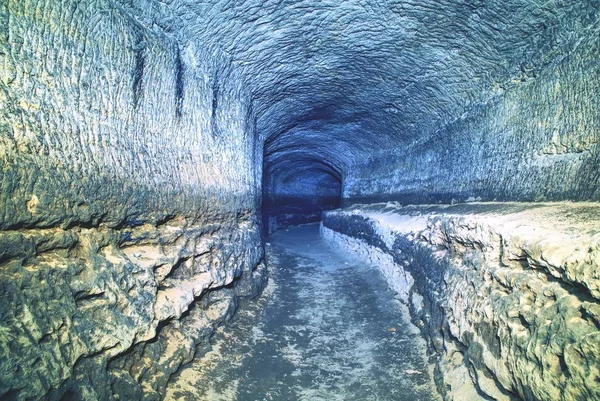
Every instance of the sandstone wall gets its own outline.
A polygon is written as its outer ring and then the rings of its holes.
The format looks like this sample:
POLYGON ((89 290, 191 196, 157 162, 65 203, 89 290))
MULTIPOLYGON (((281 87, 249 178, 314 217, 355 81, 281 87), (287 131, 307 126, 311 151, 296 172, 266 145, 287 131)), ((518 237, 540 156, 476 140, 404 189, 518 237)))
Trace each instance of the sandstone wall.
POLYGON ((412 319, 427 338, 436 364, 436 379, 440 392, 449 400, 484 399, 507 400, 588 400, 600 398, 600 239, 595 226, 600 210, 597 204, 485 204, 401 207, 390 205, 357 206, 339 211, 325 212, 322 234, 337 245, 372 259, 382 270, 390 285, 410 308, 412 319))
POLYGON ((214 326, 230 316, 239 295, 255 295, 261 285, 262 257, 257 209, 259 203, 262 148, 255 138, 251 107, 229 62, 192 41, 184 41, 153 25, 140 22, 118 2, 103 0, 65 1, 1 1, 0 7, 0 399, 107 399, 120 394, 121 398, 157 399, 170 375, 207 340, 214 326))
POLYGON ((382 150, 379 154, 357 162, 349 169, 344 181, 343 195, 346 203, 396 200, 405 203, 430 203, 472 200, 524 201, 563 200, 600 200, 600 177, 597 166, 600 160, 600 115, 596 101, 600 95, 599 66, 596 61, 600 48, 597 39, 600 28, 596 26, 572 45, 565 42, 560 53, 552 52, 548 56, 557 58, 536 72, 524 69, 510 80, 495 82, 490 90, 495 94, 483 103, 475 103, 459 118, 439 128, 435 133, 413 141, 403 146, 389 148, 389 144, 381 143, 382 150))

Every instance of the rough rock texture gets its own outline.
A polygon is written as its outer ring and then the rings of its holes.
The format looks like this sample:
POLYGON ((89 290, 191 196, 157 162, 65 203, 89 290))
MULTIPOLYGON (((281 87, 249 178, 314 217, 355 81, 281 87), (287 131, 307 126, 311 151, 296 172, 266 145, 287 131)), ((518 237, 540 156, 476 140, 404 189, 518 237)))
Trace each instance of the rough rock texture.
POLYGON ((142 24, 118 2, 102 1, 1 1, 0 11, 0 399, 111 399, 157 399, 173 370, 193 356, 196 346, 206 341, 215 326, 230 316, 238 295, 255 293, 261 287, 262 257, 259 214, 261 142, 256 141, 252 113, 229 64, 208 51, 180 41, 156 26, 142 24))
POLYGON ((420 206, 400 207, 394 204, 360 206, 325 213, 322 231, 324 236, 346 248, 379 260, 393 259, 393 264, 383 263, 383 271, 389 282, 410 307, 413 320, 427 337, 437 360, 437 386, 446 399, 551 400, 600 399, 600 237, 595 223, 600 215, 600 204, 506 204, 482 203, 451 206, 420 206))
POLYGON ((308 216, 334 204, 340 181, 342 198, 438 202, 469 198, 526 200, 545 199, 599 200, 598 50, 600 22, 599 0, 566 1, 497 0, 273 1, 189 0, 1 0, 0 5, 0 349, 0 396, 11 399, 54 398, 159 397, 170 372, 190 357, 212 329, 231 314, 238 293, 255 293, 261 285, 260 211, 264 177, 266 204, 294 199, 311 205, 308 216))
MULTIPOLYGON (((188 52, 203 52, 231 69, 211 71, 204 76, 209 85, 207 97, 216 96, 213 105, 219 108, 230 101, 221 97, 225 85, 238 85, 247 97, 258 136, 264 143, 265 183, 312 168, 341 178, 346 205, 357 200, 392 198, 404 202, 447 202, 479 197, 483 200, 599 200, 598 151, 599 128, 597 99, 600 94, 597 57, 600 33, 600 4, 598 0, 571 2, 556 0, 542 2, 526 0, 462 1, 450 0, 322 1, 304 0, 273 2, 249 1, 129 0, 122 5, 145 25, 153 25, 179 39, 184 56, 188 52)), ((313 173, 315 183, 322 176, 313 173)))
POLYGON ((365 161, 359 161, 346 175, 343 195, 347 202, 394 199, 406 203, 449 202, 471 200, 513 200, 533 201, 556 200, 600 200, 600 117, 597 100, 600 95, 600 80, 591 77, 600 77, 600 66, 596 60, 600 50, 599 29, 597 25, 593 35, 581 39, 573 49, 569 49, 542 71, 525 71, 511 83, 497 83, 498 94, 485 103, 475 105, 466 113, 426 138, 420 139, 403 148, 385 149, 365 161))
POLYGON ((231 315, 238 295, 254 296, 262 285, 262 248, 258 246, 259 232, 251 220, 241 219, 236 223, 211 224, 203 221, 190 224, 183 220, 167 221, 158 225, 145 224, 134 228, 112 229, 108 228, 34 229, 3 232, 0 238, 3 250, 13 250, 17 256, 3 253, 0 280, 2 287, 0 354, 1 360, 0 391, 5 397, 21 399, 39 398, 49 391, 49 399, 60 399, 69 393, 78 399, 107 399, 118 394, 122 398, 149 399, 163 391, 167 381, 180 365, 193 357, 197 345, 204 345, 218 324, 231 315), (242 248, 241 244, 258 244, 253 248, 242 248))
MULTIPOLYGON (((598 56, 600 31, 600 2, 474 1, 429 1, 327 2, 317 6, 303 2, 286 3, 282 8, 291 7, 284 24, 256 16, 276 33, 263 44, 274 52, 266 57, 269 65, 279 65, 289 79, 272 84, 266 78, 264 92, 282 90, 276 101, 257 120, 261 131, 268 134, 265 150, 265 176, 305 165, 325 164, 342 178, 344 205, 393 199, 406 203, 449 203, 453 200, 600 200, 600 177, 598 173, 600 124, 597 100, 600 95, 598 56)), ((259 97, 260 104, 270 105, 270 97, 259 97)))

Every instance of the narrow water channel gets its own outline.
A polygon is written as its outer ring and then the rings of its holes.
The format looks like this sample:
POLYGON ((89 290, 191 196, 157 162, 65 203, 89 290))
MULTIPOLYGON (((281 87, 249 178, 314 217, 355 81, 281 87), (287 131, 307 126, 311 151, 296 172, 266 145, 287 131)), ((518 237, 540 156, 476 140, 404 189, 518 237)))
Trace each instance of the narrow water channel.
POLYGON ((425 354, 425 343, 404 317, 400 305, 377 270, 361 261, 331 247, 320 239, 317 225, 293 228, 274 234, 269 240, 270 281, 265 293, 258 302, 250 302, 240 308, 232 322, 214 336, 212 351, 192 363, 174 378, 168 389, 167 400, 246 401, 342 400, 347 401, 387 400, 420 401, 438 400, 425 354))

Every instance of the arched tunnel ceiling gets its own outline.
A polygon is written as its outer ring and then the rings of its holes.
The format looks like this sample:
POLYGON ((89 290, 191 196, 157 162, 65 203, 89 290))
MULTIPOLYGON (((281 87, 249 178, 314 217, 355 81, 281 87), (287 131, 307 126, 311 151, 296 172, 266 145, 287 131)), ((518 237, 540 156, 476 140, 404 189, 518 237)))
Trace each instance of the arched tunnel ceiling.
POLYGON ((343 176, 343 171, 349 167, 353 158, 360 152, 370 148, 374 144, 371 138, 360 131, 360 125, 351 123, 343 124, 324 124, 320 121, 315 122, 308 122, 298 128, 291 128, 282 135, 272 138, 265 143, 265 156, 264 163, 270 173, 276 173, 280 170, 295 170, 304 164, 320 166, 328 170, 333 174, 339 177, 343 176))
POLYGON ((576 33, 597 22, 598 1, 571 2, 560 0, 543 1, 521 0, 403 0, 255 1, 129 0, 144 25, 158 25, 166 32, 177 37, 183 46, 195 46, 232 63, 244 79, 243 85, 252 98, 258 132, 266 142, 267 166, 280 160, 274 153, 302 149, 342 169, 358 157, 363 159, 377 151, 405 145, 431 135, 447 123, 461 116, 474 104, 482 103, 516 83, 532 79, 543 66, 572 46, 581 37, 576 33))

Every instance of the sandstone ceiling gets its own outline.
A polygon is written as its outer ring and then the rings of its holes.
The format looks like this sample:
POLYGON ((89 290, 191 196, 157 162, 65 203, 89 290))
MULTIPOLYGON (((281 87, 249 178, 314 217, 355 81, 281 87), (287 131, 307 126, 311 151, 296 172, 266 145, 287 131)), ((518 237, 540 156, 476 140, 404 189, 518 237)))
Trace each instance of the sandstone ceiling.
POLYGON ((211 59, 224 63, 210 78, 217 93, 224 80, 231 79, 226 65, 240 74, 244 89, 250 94, 258 131, 265 142, 265 165, 269 171, 290 170, 290 166, 318 161, 339 174, 354 163, 380 151, 426 140, 447 124, 512 87, 534 79, 546 64, 568 55, 581 39, 581 33, 597 26, 599 3, 595 1, 571 2, 559 0, 543 1, 521 0, 499 1, 470 0, 314 1, 198 1, 182 0, 160 1, 131 1, 128 6, 145 26, 158 26, 165 32, 177 37, 182 48, 203 49, 211 59))

